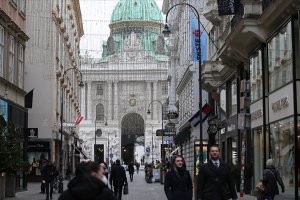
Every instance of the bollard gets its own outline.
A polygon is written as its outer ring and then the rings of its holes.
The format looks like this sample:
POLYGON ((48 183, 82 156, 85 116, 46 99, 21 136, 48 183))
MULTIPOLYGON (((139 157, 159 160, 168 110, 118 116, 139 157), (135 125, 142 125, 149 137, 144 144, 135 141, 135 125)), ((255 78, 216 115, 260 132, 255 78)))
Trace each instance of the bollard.
POLYGON ((161 170, 161 174, 160 181, 161 184, 164 184, 165 180, 166 171, 165 170, 161 170))

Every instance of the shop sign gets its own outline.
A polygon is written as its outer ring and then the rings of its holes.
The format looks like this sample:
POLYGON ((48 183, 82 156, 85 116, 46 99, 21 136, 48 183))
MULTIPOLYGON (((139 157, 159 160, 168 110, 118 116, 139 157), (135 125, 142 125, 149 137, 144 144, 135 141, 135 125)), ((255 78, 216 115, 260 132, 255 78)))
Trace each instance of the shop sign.
POLYGON ((288 97, 285 97, 273 103, 272 104, 272 110, 275 112, 277 112, 283 109, 288 107, 289 104, 288 97))
POLYGON ((263 114, 262 113, 262 109, 258 109, 260 110, 257 110, 252 113, 251 114, 251 121, 257 120, 257 119, 261 118, 263 114))

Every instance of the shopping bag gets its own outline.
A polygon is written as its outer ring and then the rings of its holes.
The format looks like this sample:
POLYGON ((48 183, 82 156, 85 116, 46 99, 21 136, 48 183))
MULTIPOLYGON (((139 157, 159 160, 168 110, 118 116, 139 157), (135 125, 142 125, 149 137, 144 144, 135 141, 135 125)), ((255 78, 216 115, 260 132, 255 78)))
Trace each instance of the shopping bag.
POLYGON ((128 184, 126 184, 124 185, 123 194, 126 195, 127 195, 129 191, 128 190, 128 184))
POLYGON ((256 188, 259 192, 263 192, 264 190, 264 186, 262 180, 261 180, 257 183, 256 188))

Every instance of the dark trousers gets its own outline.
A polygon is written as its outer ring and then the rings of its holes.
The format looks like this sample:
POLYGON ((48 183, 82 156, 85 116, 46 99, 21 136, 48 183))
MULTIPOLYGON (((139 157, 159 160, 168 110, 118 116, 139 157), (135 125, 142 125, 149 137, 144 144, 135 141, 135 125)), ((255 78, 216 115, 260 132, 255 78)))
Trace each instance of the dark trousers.
POLYGON ((49 194, 50 196, 50 199, 52 199, 53 187, 53 181, 46 181, 45 184, 46 192, 46 196, 47 198, 45 199, 49 199, 49 194), (50 188, 50 195, 49 193, 49 186, 50 188))
POLYGON ((133 181, 133 175, 134 174, 130 173, 130 180, 133 181))
POLYGON ((114 186, 114 194, 117 200, 121 200, 122 198, 122 192, 123 186, 114 186))
POLYGON ((45 183, 42 182, 41 185, 41 193, 45 193, 45 183))

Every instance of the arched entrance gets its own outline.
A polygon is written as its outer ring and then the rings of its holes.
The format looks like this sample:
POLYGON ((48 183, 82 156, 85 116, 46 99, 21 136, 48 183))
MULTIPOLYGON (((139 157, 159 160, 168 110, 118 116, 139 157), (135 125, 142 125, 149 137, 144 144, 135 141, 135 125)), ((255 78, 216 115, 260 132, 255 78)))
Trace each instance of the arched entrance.
POLYGON ((135 160, 139 162, 139 156, 144 150, 144 120, 139 114, 135 113, 129 113, 124 116, 121 123, 121 150, 122 160, 123 160, 125 164, 129 164, 130 162, 134 162, 135 160))

